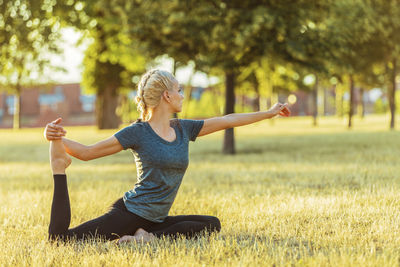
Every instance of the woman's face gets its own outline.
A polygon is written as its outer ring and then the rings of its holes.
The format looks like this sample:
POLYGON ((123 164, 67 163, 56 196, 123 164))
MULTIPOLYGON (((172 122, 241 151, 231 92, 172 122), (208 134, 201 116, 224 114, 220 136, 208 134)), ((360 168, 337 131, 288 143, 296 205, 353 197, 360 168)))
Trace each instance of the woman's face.
POLYGON ((169 102, 173 110, 173 112, 180 112, 182 109, 182 105, 184 97, 182 87, 176 80, 176 83, 174 84, 173 89, 168 91, 169 102))

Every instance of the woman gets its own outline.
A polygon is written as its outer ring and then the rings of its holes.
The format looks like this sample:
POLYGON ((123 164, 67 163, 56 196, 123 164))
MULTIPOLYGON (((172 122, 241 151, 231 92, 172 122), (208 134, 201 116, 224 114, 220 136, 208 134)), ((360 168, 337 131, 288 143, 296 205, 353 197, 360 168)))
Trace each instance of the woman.
POLYGON ((275 104, 269 111, 244 114, 231 114, 221 117, 216 117, 204 120, 193 120, 171 119, 172 114, 181 111, 184 97, 178 82, 170 72, 158 70, 152 70, 143 75, 138 87, 138 95, 136 100, 141 117, 138 121, 121 130, 111 137, 105 140, 89 146, 64 138, 66 132, 60 125, 61 119, 56 120, 46 126, 45 135, 50 142, 50 155, 54 181, 54 191, 49 229, 49 238, 66 240, 72 237, 79 239, 87 237, 96 236, 111 240, 120 238, 118 242, 125 242, 135 240, 149 241, 153 239, 164 235, 173 237, 181 234, 190 237, 204 231, 212 232, 220 230, 220 223, 217 217, 194 215, 167 216, 174 200, 188 164, 188 143, 195 140, 197 136, 203 136, 220 130, 249 124, 278 115, 289 116, 290 112, 286 104, 275 104), (70 219, 70 208, 65 169, 70 165, 71 160, 67 154, 85 161, 113 154, 128 148, 132 150, 136 163, 138 180, 135 187, 114 203, 109 212, 95 219, 69 229, 70 219))

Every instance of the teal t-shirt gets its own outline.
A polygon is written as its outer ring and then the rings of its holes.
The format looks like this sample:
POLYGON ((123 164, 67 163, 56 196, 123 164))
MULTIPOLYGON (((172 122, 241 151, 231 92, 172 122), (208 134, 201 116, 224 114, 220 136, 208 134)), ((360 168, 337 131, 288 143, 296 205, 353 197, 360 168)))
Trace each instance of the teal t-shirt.
POLYGON ((171 142, 165 140, 155 133, 148 122, 137 122, 121 130, 114 135, 118 140, 124 149, 131 149, 135 159, 137 171, 137 181, 133 189, 125 193, 123 199, 128 210, 148 220, 155 222, 162 222, 166 218, 175 198, 183 177, 188 165, 188 147, 189 141, 195 141, 204 123, 204 120, 193 120, 173 119, 169 121, 176 134, 176 139, 171 142))

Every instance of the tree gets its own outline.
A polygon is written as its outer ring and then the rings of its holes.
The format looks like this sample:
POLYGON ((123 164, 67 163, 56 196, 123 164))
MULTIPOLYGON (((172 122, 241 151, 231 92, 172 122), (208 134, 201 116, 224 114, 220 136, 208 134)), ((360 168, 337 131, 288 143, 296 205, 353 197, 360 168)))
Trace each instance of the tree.
POLYGON ((391 117, 390 122, 390 129, 395 129, 396 100, 396 78, 399 73, 400 49, 400 2, 397 0, 368 0, 367 3, 374 18, 374 26, 376 30, 375 38, 382 41, 375 49, 382 51, 383 56, 380 57, 381 61, 380 62, 385 66, 387 75, 386 84, 387 83, 389 104, 391 117))
MULTIPOLYGON (((150 4, 145 1, 135 4, 134 15, 130 16, 128 27, 132 37, 142 42, 156 54, 165 53, 181 62, 194 60, 197 68, 207 73, 216 68, 224 72, 226 102, 225 103, 225 114, 234 113, 235 86, 240 68, 247 66, 256 61, 263 56, 272 54, 287 61, 307 64, 307 60, 312 57, 311 51, 307 46, 307 36, 314 30, 306 25, 312 25, 322 18, 328 2, 298 0, 294 1, 222 1, 218 2, 210 1, 177 0, 175 1, 154 1, 150 4), (305 28, 309 31, 300 31, 305 28)), ((232 155, 235 151, 233 129, 229 129, 225 132, 223 152, 232 155)))
POLYGON ((146 65, 150 61, 146 56, 146 52, 136 41, 126 34, 126 25, 132 9, 135 4, 131 1, 116 1, 94 0, 83 1, 76 0, 58 1, 56 8, 56 14, 62 18, 65 23, 83 31, 86 33, 85 37, 91 39, 92 43, 85 53, 84 65, 83 84, 86 91, 96 92, 96 118, 98 129, 107 129, 119 127, 120 119, 116 112, 123 89, 127 87, 132 87, 136 84, 131 80, 134 75, 144 72, 146 65))
POLYGON ((117 32, 112 39, 113 34, 105 33, 101 27, 97 25, 96 29, 92 29, 91 35, 94 40, 86 52, 84 61, 85 69, 83 75, 83 85, 85 90, 96 93, 96 114, 97 128, 102 129, 119 128, 120 118, 116 112, 117 108, 120 103, 120 96, 125 88, 132 88, 136 85, 132 80, 133 76, 144 72, 147 63, 144 56, 140 55, 134 47, 131 47, 132 43, 129 39, 124 44, 115 37, 124 38, 124 36, 118 36, 117 32))
POLYGON ((14 121, 13 126, 16 130, 21 127, 20 104, 20 96, 23 88, 33 83, 42 82, 50 78, 44 74, 44 70, 50 68, 49 60, 44 57, 44 53, 56 53, 60 52, 56 42, 59 36, 58 31, 60 24, 56 17, 52 16, 52 6, 50 2, 45 2, 24 0, 0 2, 0 41, 1 45, 0 54, 0 59, 2 63, 0 66, 0 83, 3 89, 7 89, 15 94, 14 103, 14 121))
POLYGON ((325 32, 326 36, 331 40, 330 45, 332 49, 332 55, 330 58, 330 70, 332 75, 339 76, 341 81, 348 80, 350 100, 348 112, 348 127, 352 128, 352 119, 354 111, 355 85, 357 81, 363 80, 370 75, 373 65, 381 59, 383 54, 380 48, 381 40, 376 38, 377 30, 374 13, 374 8, 365 1, 358 0, 356 1, 345 0, 335 1, 329 17, 327 17, 324 23, 327 29, 325 32), (361 16, 364 19, 360 20, 361 16))

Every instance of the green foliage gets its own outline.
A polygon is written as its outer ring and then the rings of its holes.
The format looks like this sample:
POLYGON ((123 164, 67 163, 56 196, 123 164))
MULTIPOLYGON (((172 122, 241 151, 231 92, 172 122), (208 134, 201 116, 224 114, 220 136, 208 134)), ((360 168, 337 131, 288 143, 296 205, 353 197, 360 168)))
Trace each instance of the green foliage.
POLYGON ((139 112, 137 111, 137 107, 135 101, 134 103, 134 99, 130 99, 128 95, 124 94, 121 98, 121 101, 116 111, 116 112, 120 117, 122 121, 122 123, 127 124, 134 122, 135 120, 139 118, 139 112))
POLYGON ((192 99, 184 103, 182 114, 183 118, 206 118, 223 115, 224 96, 216 93, 214 88, 214 91, 207 91, 202 94, 200 100, 192 99))
POLYGON ((380 114, 384 114, 387 113, 388 109, 388 103, 387 101, 380 98, 374 103, 374 113, 380 114))
POLYGON ((52 79, 47 73, 57 68, 50 66, 48 58, 44 57, 46 53, 56 53, 60 52, 57 43, 59 36, 60 23, 57 17, 53 16, 52 12, 54 3, 47 1, 43 3, 40 1, 18 0, 13 0, 9 1, 0 1, 0 63, 0 90, 7 90, 15 94, 14 128, 20 128, 20 95, 23 87, 36 83, 44 83, 48 82, 52 79))
POLYGON ((0 1, 0 41, 1 45, 0 52, 0 59, 2 63, 0 66, 0 82, 3 86, 16 90, 16 87, 31 84, 33 80, 37 82, 38 78, 44 76, 44 72, 45 67, 50 67, 48 60, 43 55, 50 52, 55 53, 60 52, 56 42, 59 37, 60 22, 52 15, 52 3, 23 0, 13 0, 11 1, 0 1))
POLYGON ((142 45, 135 39, 130 38, 127 26, 128 17, 132 15, 131 11, 133 7, 133 1, 113 2, 103 0, 99 1, 83 1, 70 0, 66 1, 61 1, 60 7, 56 10, 66 23, 86 32, 86 37, 90 38, 92 42, 85 54, 84 65, 85 66, 82 83, 84 88, 87 93, 97 93, 96 106, 97 124, 99 128, 117 128, 120 120, 116 113, 119 95, 124 94, 136 87, 136 83, 132 79, 133 76, 143 73, 150 61, 142 45))

